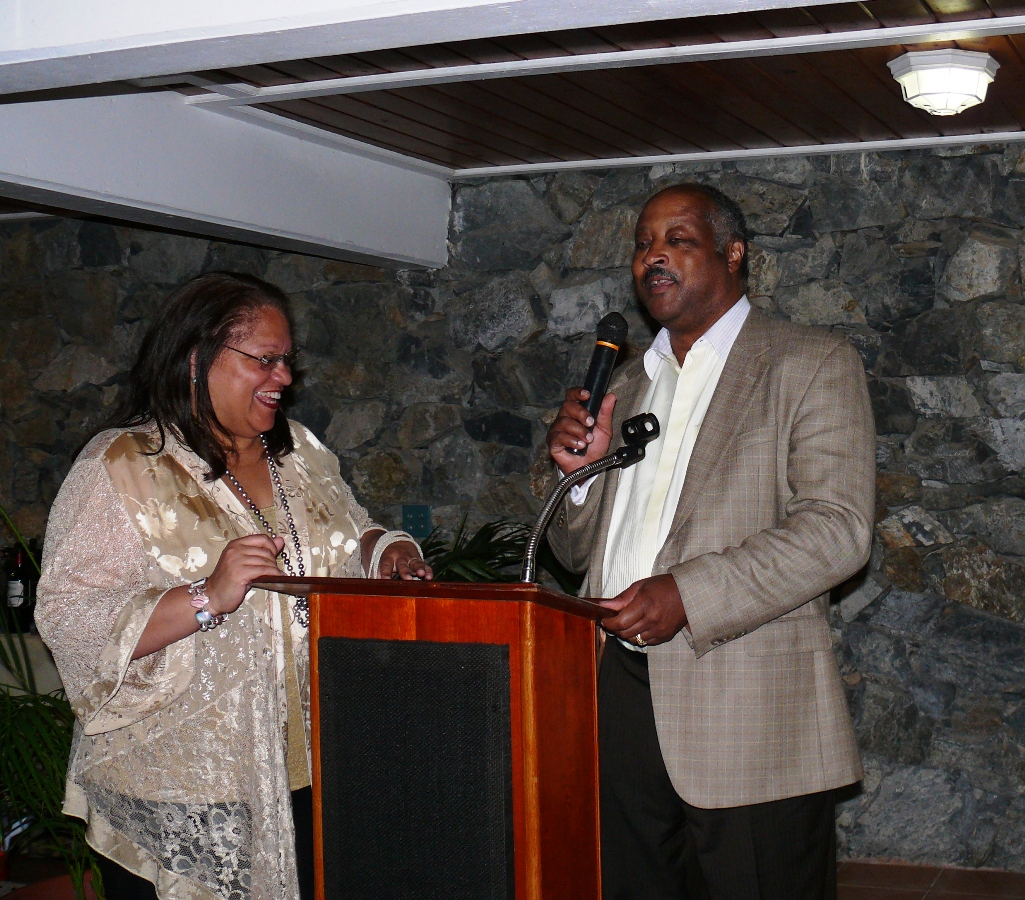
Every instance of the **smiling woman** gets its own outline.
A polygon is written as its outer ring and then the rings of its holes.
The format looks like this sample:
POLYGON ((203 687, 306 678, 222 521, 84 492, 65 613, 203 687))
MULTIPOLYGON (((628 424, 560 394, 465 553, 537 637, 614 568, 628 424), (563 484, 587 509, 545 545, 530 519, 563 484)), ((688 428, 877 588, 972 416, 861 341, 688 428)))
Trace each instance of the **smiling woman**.
POLYGON ((287 298, 278 288, 248 276, 214 273, 191 280, 172 294, 144 340, 109 428, 91 440, 70 471, 51 512, 38 591, 37 626, 54 655, 81 731, 69 767, 65 812, 87 820, 89 843, 99 851, 108 900, 147 897, 312 899, 312 808, 310 795, 308 610, 304 599, 249 588, 253 581, 275 575, 432 578, 412 537, 376 526, 340 477, 337 460, 305 427, 286 419, 280 407, 295 363, 287 298))
POLYGON ((279 310, 267 308, 258 312, 247 330, 234 339, 242 346, 224 345, 231 353, 221 353, 215 360, 208 374, 208 384, 215 415, 223 427, 233 435, 255 437, 273 428, 283 392, 292 383, 291 364, 286 359, 295 360, 288 321, 279 310))

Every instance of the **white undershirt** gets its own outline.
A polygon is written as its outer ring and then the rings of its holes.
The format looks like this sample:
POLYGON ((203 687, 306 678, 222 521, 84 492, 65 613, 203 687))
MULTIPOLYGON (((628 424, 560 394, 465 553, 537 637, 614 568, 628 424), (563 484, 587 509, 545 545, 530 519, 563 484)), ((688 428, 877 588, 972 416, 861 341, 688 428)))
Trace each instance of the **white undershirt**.
MULTIPOLYGON (((612 598, 637 581, 651 576, 657 554, 664 544, 675 515, 695 442, 728 356, 751 307, 745 295, 695 342, 680 366, 672 350, 667 329, 660 331, 644 356, 644 367, 650 383, 637 412, 653 412, 660 422, 660 436, 646 447, 645 459, 620 474, 604 555, 601 597, 612 598)), ((571 502, 582 506, 593 479, 571 491, 571 502)), ((634 650, 643 649, 624 641, 624 646, 634 650)))

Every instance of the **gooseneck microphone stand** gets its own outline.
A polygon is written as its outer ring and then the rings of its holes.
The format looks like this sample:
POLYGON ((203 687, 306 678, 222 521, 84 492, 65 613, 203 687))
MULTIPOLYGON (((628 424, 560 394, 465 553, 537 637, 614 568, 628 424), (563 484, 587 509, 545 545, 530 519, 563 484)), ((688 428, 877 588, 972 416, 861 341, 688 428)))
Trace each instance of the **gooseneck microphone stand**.
POLYGON ((643 459, 646 445, 658 437, 660 428, 657 418, 652 413, 644 413, 626 420, 622 426, 624 445, 615 451, 579 469, 559 482, 546 501, 527 540, 520 580, 524 583, 534 582, 536 572, 536 554, 541 539, 555 510, 572 487, 606 470, 619 467, 626 468, 643 459))

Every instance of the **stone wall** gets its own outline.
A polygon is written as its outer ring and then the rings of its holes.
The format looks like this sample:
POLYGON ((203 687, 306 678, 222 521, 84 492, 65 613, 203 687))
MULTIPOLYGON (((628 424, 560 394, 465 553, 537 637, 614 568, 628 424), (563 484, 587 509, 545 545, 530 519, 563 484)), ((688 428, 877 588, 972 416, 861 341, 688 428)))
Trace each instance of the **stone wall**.
POLYGON ((869 571, 837 591, 833 630, 867 771, 863 787, 839 809, 841 854, 1025 870, 1025 480, 1025 306, 1022 301, 1022 227, 1025 223, 1025 161, 1020 144, 935 153, 874 154, 683 166, 604 174, 570 174, 466 186, 456 193, 451 265, 435 283, 469 295, 474 310, 482 283, 499 309, 534 310, 537 299, 547 304, 547 322, 526 316, 517 346, 478 341, 473 402, 509 409, 528 419, 546 397, 520 390, 537 356, 555 359, 568 346, 570 374, 579 376, 586 339, 574 344, 608 309, 626 312, 637 348, 651 336, 632 299, 628 275, 633 223, 641 201, 657 188, 689 179, 716 185, 740 202, 752 230, 750 299, 770 314, 843 332, 860 351, 868 372, 879 432, 878 535, 869 571))
POLYGON ((833 631, 868 772, 862 790, 839 808, 841 853, 1025 870, 1025 429, 1025 309, 1022 293, 1025 162, 1020 144, 960 150, 814 157, 495 180, 455 188, 449 266, 436 272, 388 271, 108 224, 57 218, 0 226, 0 499, 32 535, 42 533, 47 509, 75 450, 108 409, 148 320, 170 287, 200 270, 248 271, 277 283, 292 296, 306 363, 290 414, 312 427, 337 452, 358 496, 383 522, 396 523, 402 502, 431 503, 436 521, 451 527, 465 511, 473 523, 504 515, 527 518, 537 509, 541 469, 534 454, 564 388, 582 377, 599 317, 620 310, 631 323, 631 353, 640 352, 654 333, 633 300, 628 271, 636 210, 653 189, 691 178, 715 184, 739 201, 752 227, 750 298, 767 313, 844 332, 863 355, 877 416, 879 477, 877 538, 869 571, 837 592, 833 631))

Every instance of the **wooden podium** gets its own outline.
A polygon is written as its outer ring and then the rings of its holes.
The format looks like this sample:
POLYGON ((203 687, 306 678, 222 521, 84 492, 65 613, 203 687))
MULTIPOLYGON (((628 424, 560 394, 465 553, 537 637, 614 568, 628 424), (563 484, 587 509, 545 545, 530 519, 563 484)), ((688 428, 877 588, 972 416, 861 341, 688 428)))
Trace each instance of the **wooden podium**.
POLYGON ((314 578, 275 583, 274 588, 309 596, 316 896, 320 900, 399 897, 541 900, 600 898, 596 690, 596 620, 608 613, 596 604, 529 584, 483 584, 314 578))

